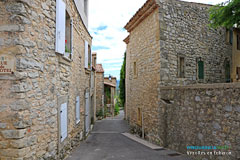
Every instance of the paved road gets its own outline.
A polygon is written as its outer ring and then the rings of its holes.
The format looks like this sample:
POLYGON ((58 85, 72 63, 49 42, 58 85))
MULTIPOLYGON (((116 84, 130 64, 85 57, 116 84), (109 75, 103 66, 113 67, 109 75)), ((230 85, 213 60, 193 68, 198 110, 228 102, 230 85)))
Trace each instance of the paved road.
POLYGON ((167 154, 174 153, 174 151, 166 150, 153 150, 143 145, 128 138, 121 134, 128 131, 128 127, 127 123, 123 119, 123 111, 119 116, 114 118, 109 118, 101 121, 97 121, 92 132, 86 141, 82 143, 79 147, 74 150, 73 154, 70 155, 67 160, 191 160, 183 155, 171 157, 167 154))

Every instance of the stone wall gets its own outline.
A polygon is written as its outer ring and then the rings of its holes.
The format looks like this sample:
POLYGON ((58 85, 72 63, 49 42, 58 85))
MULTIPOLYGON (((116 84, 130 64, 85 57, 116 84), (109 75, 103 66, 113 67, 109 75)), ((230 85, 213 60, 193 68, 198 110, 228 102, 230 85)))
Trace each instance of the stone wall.
POLYGON ((127 88, 126 87, 127 95, 127 99, 126 103, 127 109, 127 118, 133 128, 134 132, 138 132, 142 127, 142 125, 138 123, 138 108, 142 110, 143 114, 143 126, 144 126, 147 138, 153 138, 153 135, 158 135, 156 128, 156 121, 157 117, 155 117, 157 111, 158 105, 157 101, 158 97, 158 83, 160 79, 160 59, 159 26, 159 22, 158 9, 156 9, 130 32, 129 42, 127 46, 127 59, 126 64, 127 68, 126 72, 127 76, 126 82, 127 88), (136 74, 134 74, 134 61, 136 68, 135 70, 136 74))
MULTIPOLYGON (((202 85, 171 87, 161 87, 159 94, 161 95, 159 110, 159 134, 164 146, 171 149, 176 150, 187 155, 187 151, 199 151, 197 150, 187 150, 187 146, 228 146, 229 149, 214 150, 216 151, 226 152, 230 151, 232 155, 218 156, 214 155, 210 156, 196 156, 198 155, 191 156, 195 159, 208 160, 236 160, 240 158, 240 105, 239 101, 240 91, 240 84, 236 83, 232 84, 224 84, 202 85)), ((204 152, 213 150, 199 150, 204 152)))
POLYGON ((0 18, 0 45, 1 49, 0 54, 4 54, 8 53, 14 55, 16 63, 16 69, 12 75, 0 75, 1 92, 0 113, 0 159, 11 159, 15 158, 34 159, 41 159, 45 158, 62 159, 68 152, 68 150, 75 146, 83 136, 84 130, 85 92, 90 90, 90 71, 86 71, 84 67, 84 44, 86 39, 91 46, 91 37, 84 26, 72 0, 66 0, 67 10, 73 20, 74 25, 73 34, 74 35, 73 42, 73 60, 68 60, 55 52, 55 23, 56 1, 44 0, 27 1, 23 0, 17 1, 13 0, 0 1, 0 18), (59 137, 59 107, 62 100, 68 103, 68 136, 64 143, 60 143, 59 137), (76 97, 80 95, 80 111, 81 109, 80 123, 76 125, 75 114, 76 97), (7 119, 5 116, 9 115, 7 119))
POLYGON ((226 29, 220 29, 216 30, 209 27, 209 14, 208 10, 211 6, 209 5, 172 0, 159 0, 160 32, 160 49, 161 54, 160 61, 161 59, 160 76, 161 80, 160 85, 189 84, 198 82, 203 83, 213 83, 226 82, 225 75, 224 61, 227 59, 231 62, 232 48, 226 41, 226 29), (204 63, 204 80, 199 80, 197 70, 198 70, 197 63, 199 56, 204 63), (185 70, 184 74, 184 78, 179 78, 179 69, 180 57, 184 57, 184 66, 185 70))
POLYGON ((98 72, 96 74, 96 113, 98 114, 101 109, 103 111, 104 107, 103 104, 104 106, 103 102, 104 98, 103 100, 104 96, 103 98, 104 94, 104 73, 98 72))

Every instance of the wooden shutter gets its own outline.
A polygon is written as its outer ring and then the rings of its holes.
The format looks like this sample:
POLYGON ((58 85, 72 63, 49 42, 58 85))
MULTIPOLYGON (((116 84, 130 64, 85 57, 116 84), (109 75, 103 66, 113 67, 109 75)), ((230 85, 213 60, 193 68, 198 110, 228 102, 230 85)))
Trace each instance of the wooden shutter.
POLYGON ((90 121, 91 123, 90 118, 90 112, 89 97, 89 92, 86 92, 85 95, 85 102, 86 100, 85 105, 85 116, 86 120, 85 118, 85 124, 86 132, 88 133, 90 125, 90 121))
POLYGON ((76 124, 80 122, 80 97, 78 97, 80 96, 76 97, 76 124))
POLYGON ((200 79, 204 79, 204 62, 202 61, 198 61, 198 78, 200 79))
POLYGON ((59 54, 64 54, 65 50, 65 35, 66 19, 66 4, 61 0, 57 0, 56 3, 56 44, 55 48, 56 52, 61 53, 59 54))
POLYGON ((85 68, 88 68, 88 43, 89 42, 85 41, 85 68))
POLYGON ((67 136, 67 127, 68 129, 67 124, 67 103, 65 103, 61 105, 60 117, 61 131, 61 141, 62 143, 67 136))

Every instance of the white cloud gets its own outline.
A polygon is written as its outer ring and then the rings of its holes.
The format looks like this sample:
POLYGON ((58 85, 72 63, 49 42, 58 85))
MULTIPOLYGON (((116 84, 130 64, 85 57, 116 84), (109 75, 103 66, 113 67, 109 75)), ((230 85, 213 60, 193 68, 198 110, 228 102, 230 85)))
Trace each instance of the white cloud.
MULTIPOLYGON (((106 74, 113 74, 119 79, 120 68, 114 68, 108 65, 112 62, 118 62, 120 67, 123 60, 123 56, 126 49, 126 45, 123 41, 128 34, 123 28, 127 23, 130 19, 147 0, 90 0, 89 11, 89 28, 90 32, 93 37, 93 46, 102 46, 110 49, 104 49, 96 50, 97 54, 97 62, 102 63, 106 74), (98 31, 95 29, 101 26, 107 26, 106 30, 100 30, 98 31), (93 33, 97 31, 97 34, 93 33)), ((222 2, 226 0, 184 0, 187 1, 210 4, 217 4, 222 2)))

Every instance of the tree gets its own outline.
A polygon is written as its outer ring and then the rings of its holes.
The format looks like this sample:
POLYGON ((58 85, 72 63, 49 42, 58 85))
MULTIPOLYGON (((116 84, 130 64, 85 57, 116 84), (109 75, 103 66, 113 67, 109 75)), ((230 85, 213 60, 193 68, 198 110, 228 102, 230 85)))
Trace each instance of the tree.
POLYGON ((209 18, 211 23, 210 24, 211 27, 216 28, 221 27, 219 26, 225 27, 229 29, 233 27, 238 28, 240 27, 240 0, 229 0, 225 2, 212 7, 210 10, 210 18, 209 18))
POLYGON ((120 82, 119 86, 120 90, 120 95, 119 97, 121 101, 122 106, 124 107, 125 101, 125 78, 126 64, 126 51, 124 54, 124 58, 120 73, 120 82))

